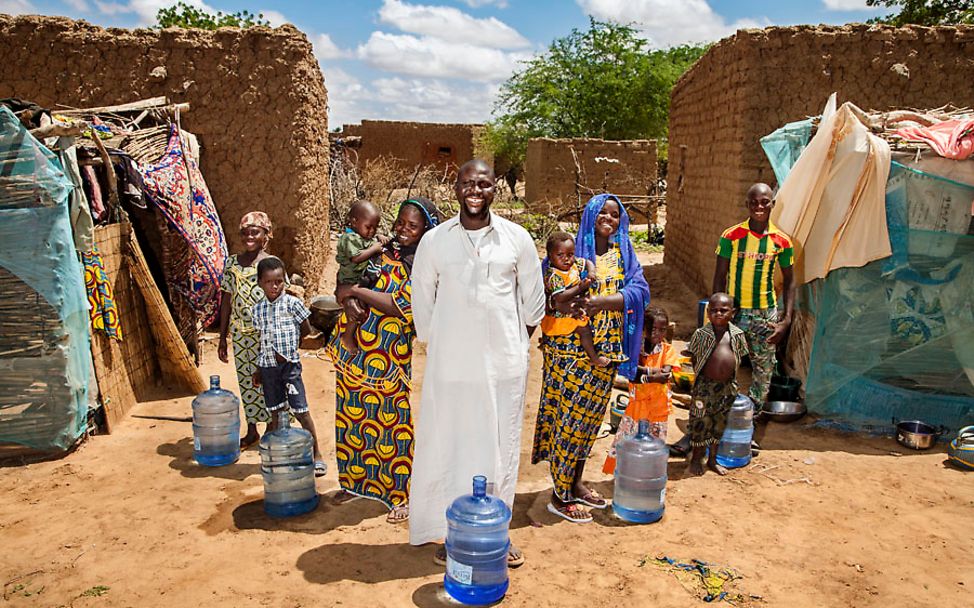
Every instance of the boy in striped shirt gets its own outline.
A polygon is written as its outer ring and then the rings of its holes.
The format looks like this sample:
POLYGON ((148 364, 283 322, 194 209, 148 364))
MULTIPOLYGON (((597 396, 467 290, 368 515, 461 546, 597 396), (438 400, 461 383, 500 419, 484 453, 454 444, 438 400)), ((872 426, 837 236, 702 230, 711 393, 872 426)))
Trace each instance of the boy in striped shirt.
POLYGON ((750 187, 746 196, 746 204, 749 214, 748 220, 724 230, 716 250, 717 259, 712 292, 727 292, 733 297, 737 310, 733 322, 745 333, 750 353, 752 379, 749 395, 758 409, 766 400, 775 364, 775 349, 785 335, 791 323, 795 294, 793 276, 794 250, 791 238, 770 222, 770 213, 775 203, 770 186, 758 182, 750 187), (781 308, 777 304, 773 278, 776 265, 782 271, 783 284, 781 308))

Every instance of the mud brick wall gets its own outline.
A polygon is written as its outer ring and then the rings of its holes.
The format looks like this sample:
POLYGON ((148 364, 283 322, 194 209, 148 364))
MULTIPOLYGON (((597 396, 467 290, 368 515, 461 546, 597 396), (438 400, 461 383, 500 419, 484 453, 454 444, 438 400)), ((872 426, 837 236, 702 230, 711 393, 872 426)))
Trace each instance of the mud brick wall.
POLYGON ((323 271, 328 248, 328 167, 327 100, 322 74, 306 36, 288 24, 279 28, 222 29, 214 32, 181 29, 151 30, 106 29, 66 18, 0 16, 0 97, 20 97, 53 109, 57 103, 80 108, 120 104, 165 95, 173 102, 189 102, 192 109, 180 117, 183 127, 199 136, 203 173, 222 220, 231 252, 239 250, 238 219, 249 210, 265 210, 275 224, 271 251, 287 262, 289 270, 302 272, 313 292, 323 271), (165 68, 165 75, 151 75, 158 66, 165 68))
POLYGON ((525 164, 525 196, 527 207, 534 212, 564 213, 575 209, 577 201, 576 177, 582 185, 581 193, 583 206, 590 193, 586 188, 599 192, 611 192, 620 196, 633 195, 643 196, 648 195, 657 178, 657 157, 656 142, 652 140, 634 140, 616 141, 580 138, 564 139, 537 138, 529 140, 525 164), (579 176, 571 150, 574 150, 581 171, 579 176))
POLYGON ((403 172, 411 172, 418 165, 433 166, 454 178, 459 166, 473 158, 482 158, 492 165, 493 157, 481 143, 483 125, 408 122, 373 120, 364 120, 359 124, 343 125, 342 136, 361 136, 361 146, 357 151, 359 166, 381 157, 395 160, 403 172))
POLYGON ((721 230, 745 219, 744 196, 751 183, 763 181, 775 186, 773 172, 760 147, 758 140, 786 123, 820 114, 830 93, 837 92, 839 104, 849 101, 864 109, 935 108, 949 103, 962 107, 974 107, 974 27, 897 28, 857 24, 838 27, 774 27, 761 30, 742 30, 718 43, 681 78, 672 92, 669 128, 669 163, 665 263, 680 270, 701 295, 710 290, 714 265, 714 251, 721 230))

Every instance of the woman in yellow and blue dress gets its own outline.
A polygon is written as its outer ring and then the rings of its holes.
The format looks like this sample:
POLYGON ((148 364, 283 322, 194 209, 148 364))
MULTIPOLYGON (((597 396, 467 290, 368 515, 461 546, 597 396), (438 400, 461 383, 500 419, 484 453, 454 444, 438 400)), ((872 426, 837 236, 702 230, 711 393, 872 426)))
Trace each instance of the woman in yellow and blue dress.
POLYGON ((582 478, 585 464, 605 414, 616 372, 631 379, 635 376, 642 339, 643 314, 650 298, 649 289, 629 237, 629 218, 620 200, 613 194, 601 194, 590 199, 584 210, 576 242, 576 256, 594 262, 597 277, 587 296, 578 303, 591 320, 596 349, 612 363, 604 368, 594 366, 586 355, 577 334, 541 337, 544 358, 542 395, 535 429, 532 464, 548 460, 553 483, 552 499, 548 506, 550 512, 574 523, 584 523, 592 520, 592 515, 583 507, 606 508, 606 500, 584 484, 582 478))
POLYGON ((218 357, 224 364, 228 362, 228 336, 232 339, 233 353, 241 400, 247 424, 247 431, 240 441, 241 450, 260 440, 257 423, 269 424, 272 418, 266 407, 262 389, 253 385, 253 375, 257 369, 256 362, 259 349, 259 335, 252 324, 251 312, 254 304, 265 297, 257 282, 257 263, 270 255, 265 250, 272 235, 272 223, 265 212, 253 211, 244 215, 240 222, 240 233, 243 252, 231 256, 227 261, 221 283, 222 296, 220 312, 220 336, 218 348, 218 357))
POLYGON ((336 367, 336 450, 340 490, 332 500, 336 505, 360 498, 375 499, 390 509, 387 519, 391 524, 406 521, 408 517, 408 492, 412 469, 413 449, 413 426, 410 401, 411 360, 414 331, 412 323, 410 274, 416 247, 424 233, 439 223, 438 211, 428 199, 418 197, 402 202, 393 229, 393 241, 381 253, 377 280, 372 288, 353 285, 339 285, 335 295, 341 301, 348 297, 357 297, 368 309, 356 334, 359 352, 353 355, 342 344, 340 338, 348 321, 343 311, 329 343, 328 352, 336 367))

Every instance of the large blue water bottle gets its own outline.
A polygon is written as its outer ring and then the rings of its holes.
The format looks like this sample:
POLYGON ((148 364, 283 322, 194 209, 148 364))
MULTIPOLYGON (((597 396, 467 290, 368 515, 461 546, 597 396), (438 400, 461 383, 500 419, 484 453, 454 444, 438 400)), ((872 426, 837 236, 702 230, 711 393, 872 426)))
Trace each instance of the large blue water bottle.
POLYGON ((716 459, 718 464, 727 468, 739 468, 749 464, 751 457, 751 444, 753 433, 753 403, 750 398, 738 393, 729 413, 726 427, 718 446, 716 459))
POLYGON ((313 438, 310 432, 301 428, 291 428, 287 412, 279 416, 279 427, 275 430, 264 434, 259 443, 261 469, 264 485, 264 510, 271 517, 287 517, 299 515, 312 511, 317 507, 319 500, 315 485, 313 447, 313 438))
POLYGON ((202 466, 220 466, 230 464, 237 461, 240 455, 239 438, 240 429, 239 400, 233 393, 220 387, 220 375, 211 375, 210 380, 210 388, 197 396, 192 402, 194 445, 194 459, 202 466))
POLYGON ((508 556, 510 545, 508 530, 511 519, 511 511, 502 499, 486 494, 487 480, 485 476, 474 476, 473 481, 473 493, 456 499, 446 511, 448 530, 446 539, 447 565, 444 581, 445 587, 450 596, 462 603, 470 605, 482 605, 496 602, 504 596, 509 586, 508 571, 508 556))
POLYGON ((665 509, 665 498, 669 449, 663 441, 649 434, 649 420, 639 420, 637 434, 620 442, 616 449, 616 460, 614 490, 612 504, 614 513, 623 520, 634 523, 652 523, 661 519, 665 509))

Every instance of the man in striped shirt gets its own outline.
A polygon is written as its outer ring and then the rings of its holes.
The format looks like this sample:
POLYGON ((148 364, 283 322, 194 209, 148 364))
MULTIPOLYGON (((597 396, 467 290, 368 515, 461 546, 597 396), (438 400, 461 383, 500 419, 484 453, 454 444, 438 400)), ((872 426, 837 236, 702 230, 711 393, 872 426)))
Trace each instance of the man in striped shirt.
POLYGON ((744 331, 750 352, 752 379, 749 394, 758 409, 766 400, 775 363, 775 348, 784 337, 791 323, 795 294, 793 275, 794 252, 792 240, 770 222, 770 214, 775 202, 771 188, 766 184, 758 183, 749 187, 745 201, 750 216, 746 221, 726 229, 721 236, 716 251, 717 258, 712 293, 726 292, 733 296, 737 310, 733 323, 744 331), (776 265, 781 269, 783 284, 781 307, 777 305, 773 279, 776 265))

